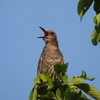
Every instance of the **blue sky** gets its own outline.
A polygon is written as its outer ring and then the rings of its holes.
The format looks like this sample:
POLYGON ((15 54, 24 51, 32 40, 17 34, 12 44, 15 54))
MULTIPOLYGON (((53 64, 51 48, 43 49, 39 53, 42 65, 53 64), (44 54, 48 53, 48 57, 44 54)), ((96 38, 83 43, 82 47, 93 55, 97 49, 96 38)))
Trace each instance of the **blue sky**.
POLYGON ((96 46, 93 46, 90 40, 91 40, 91 34, 94 28, 93 19, 94 15, 95 17, 95 13, 92 8, 92 6, 88 11, 81 22, 77 13, 77 6, 78 0, 45 0, 1 0, 0 3, 0 99, 5 100, 28 100, 29 93, 33 86, 33 79, 36 77, 37 73, 37 66, 39 57, 45 44, 44 43, 42 39, 38 39, 37 37, 43 35, 43 32, 39 29, 39 25, 40 26, 46 29, 49 28, 55 31, 57 35, 59 41, 59 45, 60 49, 64 55, 65 63, 69 62, 69 66, 67 74, 69 75, 69 80, 70 80, 72 76, 78 76, 80 75, 82 70, 86 71, 88 76, 92 78, 93 77, 95 77, 95 80, 91 82, 85 81, 88 83, 94 86, 100 90, 99 80, 100 62, 100 44, 96 46))

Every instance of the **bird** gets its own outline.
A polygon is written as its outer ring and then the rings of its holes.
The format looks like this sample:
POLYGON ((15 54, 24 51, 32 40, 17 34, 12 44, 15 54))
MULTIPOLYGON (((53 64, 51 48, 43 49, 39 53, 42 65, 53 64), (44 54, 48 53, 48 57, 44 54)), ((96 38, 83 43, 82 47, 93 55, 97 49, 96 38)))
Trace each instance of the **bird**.
POLYGON ((42 73, 47 72, 50 77, 51 77, 52 73, 55 73, 54 69, 54 65, 59 64, 64 64, 64 59, 63 55, 59 49, 59 47, 56 33, 51 29, 45 29, 41 27, 38 27, 44 32, 44 36, 41 36, 37 38, 42 38, 44 40, 45 44, 45 45, 41 54, 38 62, 37 75, 38 77, 40 74, 44 74, 42 73))

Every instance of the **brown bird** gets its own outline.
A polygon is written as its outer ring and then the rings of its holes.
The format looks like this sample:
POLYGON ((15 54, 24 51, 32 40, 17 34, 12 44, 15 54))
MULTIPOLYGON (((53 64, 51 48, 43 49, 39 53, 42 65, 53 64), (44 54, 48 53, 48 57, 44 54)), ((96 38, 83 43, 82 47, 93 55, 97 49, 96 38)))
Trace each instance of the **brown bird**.
POLYGON ((45 72, 47 72, 50 77, 52 73, 55 73, 54 69, 54 65, 57 64, 64 64, 64 59, 62 54, 59 49, 58 44, 56 33, 52 30, 50 29, 45 29, 47 30, 43 29, 45 28, 39 27, 44 33, 44 36, 41 36, 37 38, 42 38, 43 39, 45 43, 45 47, 44 47, 38 63, 37 75, 39 76, 41 74, 45 72))

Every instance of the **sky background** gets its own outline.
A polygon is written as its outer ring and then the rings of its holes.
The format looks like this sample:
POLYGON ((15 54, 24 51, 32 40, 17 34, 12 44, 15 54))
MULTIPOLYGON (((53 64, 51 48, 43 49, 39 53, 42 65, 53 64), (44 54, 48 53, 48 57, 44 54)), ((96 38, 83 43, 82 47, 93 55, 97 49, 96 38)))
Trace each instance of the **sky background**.
POLYGON ((77 13, 77 6, 78 0, 0 0, 0 100, 28 100, 29 95, 30 91, 34 85, 32 80, 36 77, 37 73, 37 66, 40 55, 44 46, 45 45, 43 40, 36 37, 44 35, 43 34, 43 32, 39 29, 39 25, 40 26, 46 29, 49 28, 55 31, 57 35, 59 42, 59 47, 64 56, 65 63, 69 62, 69 65, 67 73, 69 77, 69 81, 70 80, 72 76, 77 76, 81 75, 81 71, 84 70, 87 72, 87 76, 92 77, 90 78, 95 77, 95 80, 91 81, 84 81, 96 87, 100 92, 100 74, 99 76, 100 70, 100 44, 96 45, 98 46, 93 46, 91 42, 91 34, 94 28, 93 19, 94 15, 95 17, 95 12, 94 12, 92 7, 91 7, 83 18, 81 22, 77 13))

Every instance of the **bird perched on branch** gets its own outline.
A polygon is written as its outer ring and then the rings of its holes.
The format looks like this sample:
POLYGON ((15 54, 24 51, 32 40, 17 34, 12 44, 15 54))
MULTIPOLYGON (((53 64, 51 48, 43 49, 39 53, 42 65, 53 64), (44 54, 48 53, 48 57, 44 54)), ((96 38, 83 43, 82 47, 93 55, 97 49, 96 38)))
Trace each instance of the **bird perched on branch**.
POLYGON ((49 29, 45 29, 41 27, 38 27, 44 32, 44 36, 41 36, 37 38, 42 38, 43 39, 45 43, 45 47, 44 47, 41 55, 39 59, 37 73, 38 76, 43 73, 46 72, 47 72, 50 77, 52 73, 55 73, 54 69, 54 65, 57 64, 64 64, 64 61, 63 56, 59 49, 57 38, 56 34, 53 30, 49 29))

